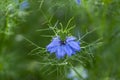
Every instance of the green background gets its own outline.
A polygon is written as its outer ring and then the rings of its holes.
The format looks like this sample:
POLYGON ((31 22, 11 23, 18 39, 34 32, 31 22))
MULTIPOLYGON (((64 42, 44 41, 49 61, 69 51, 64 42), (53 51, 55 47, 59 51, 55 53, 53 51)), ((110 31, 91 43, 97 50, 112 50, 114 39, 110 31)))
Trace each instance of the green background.
MULTIPOLYGON (((0 80, 73 80, 76 78, 79 80, 120 80, 120 66, 119 68, 120 62, 120 0, 81 0, 81 4, 76 4, 75 0, 28 0, 29 8, 20 11, 19 7, 24 0, 19 0, 16 3, 15 0, 0 0, 0 80), (47 52, 43 52, 42 50, 36 48, 42 47, 44 48, 50 43, 52 38, 47 36, 54 35, 53 31, 51 30, 44 31, 43 29, 52 28, 57 22, 62 23, 65 28, 68 22, 73 16, 75 18, 71 22, 70 26, 75 25, 75 28, 71 30, 71 34, 79 39, 80 38, 81 47, 81 51, 70 57, 66 57, 63 59, 59 60, 53 55, 55 54, 51 55, 47 52), (73 77, 71 79, 67 77, 71 69, 75 72, 73 77), (87 77, 84 77, 83 74, 87 74, 87 77), (82 73, 85 69, 86 73, 82 73)), ((57 25, 59 28, 59 24, 57 25)))

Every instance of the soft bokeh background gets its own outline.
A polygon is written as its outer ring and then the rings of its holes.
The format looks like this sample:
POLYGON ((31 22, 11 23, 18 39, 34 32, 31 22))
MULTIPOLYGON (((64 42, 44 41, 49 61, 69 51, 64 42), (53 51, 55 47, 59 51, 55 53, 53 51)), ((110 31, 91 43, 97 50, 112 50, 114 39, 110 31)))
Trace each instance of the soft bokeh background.
POLYGON ((0 0, 0 80, 119 80, 120 78, 120 22, 120 0, 80 0, 80 4, 78 0, 0 0), (75 18, 71 21, 71 25, 77 25, 70 33, 75 36, 79 39, 80 37, 81 47, 82 47, 81 52, 68 58, 65 58, 61 60, 56 59, 54 55, 50 55, 48 52, 44 52, 38 48, 41 47, 45 48, 50 42, 52 38, 48 35, 53 35, 54 37, 53 31, 49 30, 45 31, 42 30, 51 27, 52 28, 58 21, 58 24, 61 23, 65 26, 72 17, 75 18))

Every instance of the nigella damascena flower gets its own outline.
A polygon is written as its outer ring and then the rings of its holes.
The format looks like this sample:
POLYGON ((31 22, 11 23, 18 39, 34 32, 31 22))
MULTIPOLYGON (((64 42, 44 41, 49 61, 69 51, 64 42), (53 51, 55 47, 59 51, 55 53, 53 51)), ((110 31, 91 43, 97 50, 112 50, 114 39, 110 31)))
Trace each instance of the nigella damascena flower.
POLYGON ((81 0, 76 0, 76 3, 79 4, 80 4, 81 0))
POLYGON ((20 10, 22 10, 22 11, 29 8, 30 6, 28 1, 26 0, 24 0, 20 5, 20 10))
POLYGON ((48 52, 53 53, 55 53, 57 58, 59 59, 64 57, 65 55, 70 56, 71 56, 71 55, 76 53, 76 51, 80 51, 80 44, 77 40, 76 42, 76 38, 72 36, 66 37, 66 39, 64 41, 59 38, 61 37, 58 36, 53 38, 51 43, 46 47, 48 52))

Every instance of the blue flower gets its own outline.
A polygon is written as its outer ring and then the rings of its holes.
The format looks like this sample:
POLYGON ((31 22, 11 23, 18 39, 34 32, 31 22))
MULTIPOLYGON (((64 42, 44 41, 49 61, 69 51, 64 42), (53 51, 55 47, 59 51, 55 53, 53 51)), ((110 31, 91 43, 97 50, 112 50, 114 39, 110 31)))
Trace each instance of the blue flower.
POLYGON ((81 0, 76 0, 76 3, 79 4, 80 4, 81 0))
POLYGON ((20 10, 22 10, 22 11, 28 8, 29 8, 29 4, 27 0, 24 0, 20 5, 20 10))
POLYGON ((61 37, 57 36, 53 38, 51 43, 46 47, 48 52, 53 53, 55 53, 57 58, 59 59, 64 57, 66 55, 71 56, 71 55, 76 53, 76 51, 80 51, 81 50, 80 45, 80 44, 77 40, 76 42, 76 38, 72 36, 66 37, 66 39, 64 41, 59 38, 61 37))

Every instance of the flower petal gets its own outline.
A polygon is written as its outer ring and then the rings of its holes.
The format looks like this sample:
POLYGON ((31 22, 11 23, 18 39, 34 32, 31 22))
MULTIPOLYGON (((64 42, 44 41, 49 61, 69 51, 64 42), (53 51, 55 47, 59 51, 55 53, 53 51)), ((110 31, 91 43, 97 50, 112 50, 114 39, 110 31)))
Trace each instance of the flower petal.
POLYGON ((51 53, 55 53, 57 51, 57 47, 51 47, 53 48, 48 48, 47 51, 49 51, 51 53))
POLYGON ((72 56, 70 55, 75 54, 75 52, 67 43, 64 47, 64 50, 68 56, 72 56))
POLYGON ((72 41, 76 40, 76 38, 72 36, 68 37, 67 36, 66 42, 72 41))
POLYGON ((63 46, 58 46, 56 54, 57 58, 59 59, 63 57, 64 57, 65 53, 64 48, 63 50, 63 46))
POLYGON ((47 47, 47 49, 58 46, 60 45, 60 41, 59 37, 55 37, 55 39, 54 37, 52 41, 47 47))
POLYGON ((67 43, 69 44, 69 46, 75 50, 77 51, 81 51, 80 50, 79 42, 71 41, 67 43))

